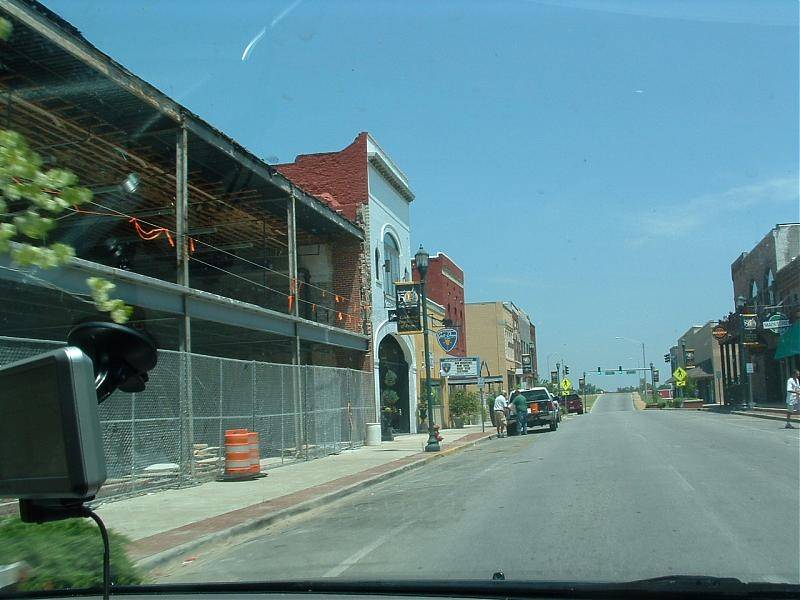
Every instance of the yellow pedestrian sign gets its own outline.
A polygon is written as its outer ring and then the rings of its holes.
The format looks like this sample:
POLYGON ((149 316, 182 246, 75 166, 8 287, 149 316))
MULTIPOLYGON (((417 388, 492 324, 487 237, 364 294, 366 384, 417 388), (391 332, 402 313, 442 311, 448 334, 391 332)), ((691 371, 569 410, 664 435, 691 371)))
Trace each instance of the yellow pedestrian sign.
POLYGON ((686 370, 681 367, 679 367, 673 372, 673 376, 677 387, 686 387, 687 374, 686 370))
POLYGON ((563 378, 561 384, 561 388, 565 393, 570 391, 572 388, 572 384, 571 382, 567 377, 563 378))

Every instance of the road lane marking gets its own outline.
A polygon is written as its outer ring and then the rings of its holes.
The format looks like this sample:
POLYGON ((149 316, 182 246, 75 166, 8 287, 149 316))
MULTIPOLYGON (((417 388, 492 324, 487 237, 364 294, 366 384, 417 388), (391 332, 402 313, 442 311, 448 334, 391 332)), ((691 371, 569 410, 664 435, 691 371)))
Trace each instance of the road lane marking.
POLYGON ((344 560, 338 565, 332 568, 322 575, 323 578, 337 577, 377 548, 408 527, 416 521, 410 521, 393 529, 388 532, 349 557, 344 560))
POLYGON ((694 492, 696 491, 694 487, 682 476, 673 465, 668 465, 669 468, 679 481, 681 485, 685 491, 694 492))

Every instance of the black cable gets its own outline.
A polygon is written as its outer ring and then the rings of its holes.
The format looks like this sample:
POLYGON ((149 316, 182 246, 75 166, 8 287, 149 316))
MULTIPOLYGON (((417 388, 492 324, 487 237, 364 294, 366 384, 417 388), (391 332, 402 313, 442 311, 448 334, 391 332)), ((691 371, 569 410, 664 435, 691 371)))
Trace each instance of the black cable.
POLYGON ((103 557, 103 600, 109 600, 110 580, 110 546, 108 532, 101 518, 92 510, 87 507, 86 510, 86 515, 97 523, 100 530, 103 541, 104 548, 103 557))

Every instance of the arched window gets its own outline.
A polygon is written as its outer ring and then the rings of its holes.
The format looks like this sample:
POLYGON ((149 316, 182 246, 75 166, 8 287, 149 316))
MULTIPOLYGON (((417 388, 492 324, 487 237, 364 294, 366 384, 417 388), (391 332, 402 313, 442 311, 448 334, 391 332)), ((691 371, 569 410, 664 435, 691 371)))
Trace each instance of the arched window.
POLYGON ((385 260, 389 268, 386 278, 386 291, 392 296, 394 296, 395 290, 395 286, 394 282, 400 280, 400 251, 399 246, 394 237, 387 232, 384 237, 384 252, 385 260))
POLYGON ((758 289, 758 285, 754 279, 751 283, 751 299, 757 299, 759 290, 758 289))
POLYGON ((771 267, 767 272, 765 276, 764 288, 765 300, 766 304, 772 305, 775 303, 774 288, 774 276, 771 267))

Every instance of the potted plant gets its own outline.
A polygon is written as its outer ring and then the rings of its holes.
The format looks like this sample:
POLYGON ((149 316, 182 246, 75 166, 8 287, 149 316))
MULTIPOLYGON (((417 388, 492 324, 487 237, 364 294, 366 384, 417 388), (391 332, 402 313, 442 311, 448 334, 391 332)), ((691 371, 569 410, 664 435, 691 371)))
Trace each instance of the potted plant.
POLYGON ((384 383, 388 387, 381 392, 381 419, 382 441, 394 441, 393 426, 394 416, 397 411, 396 405, 399 401, 399 395, 397 391, 391 388, 397 382, 397 376, 392 370, 388 370, 384 379, 384 383))
POLYGON ((465 420, 480 411, 480 401, 476 393, 459 390, 450 395, 450 414, 454 428, 463 428, 465 420))

